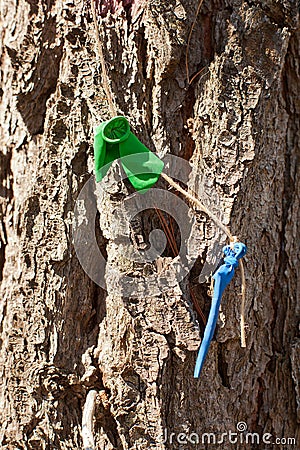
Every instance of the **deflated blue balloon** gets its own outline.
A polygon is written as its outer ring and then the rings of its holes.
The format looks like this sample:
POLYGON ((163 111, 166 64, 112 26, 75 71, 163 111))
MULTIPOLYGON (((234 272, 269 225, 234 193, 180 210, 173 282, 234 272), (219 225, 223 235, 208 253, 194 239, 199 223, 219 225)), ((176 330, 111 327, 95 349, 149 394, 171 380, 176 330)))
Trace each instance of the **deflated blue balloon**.
POLYGON ((245 244, 237 242, 233 244, 233 249, 229 244, 222 249, 225 255, 224 260, 224 264, 221 265, 213 276, 214 281, 214 288, 210 312, 197 358, 194 373, 194 378, 199 378, 211 341, 213 337, 217 322, 221 300, 223 292, 232 279, 235 271, 238 265, 238 260, 242 258, 246 253, 247 249, 245 244))

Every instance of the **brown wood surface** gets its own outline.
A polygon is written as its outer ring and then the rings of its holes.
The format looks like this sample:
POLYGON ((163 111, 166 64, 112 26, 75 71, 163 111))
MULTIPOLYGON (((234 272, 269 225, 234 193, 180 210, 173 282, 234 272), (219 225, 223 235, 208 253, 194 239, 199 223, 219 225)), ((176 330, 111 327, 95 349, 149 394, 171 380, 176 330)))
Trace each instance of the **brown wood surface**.
MULTIPOLYGON (((178 434, 235 432, 238 421, 247 423, 247 431, 298 440, 294 446, 281 445, 220 444, 216 448, 299 448, 300 369, 299 354, 299 142, 300 130, 299 15, 297 1, 204 1, 190 40, 189 59, 189 78, 202 71, 189 86, 187 78, 186 57, 188 35, 195 18, 198 1, 185 0, 98 1, 99 29, 117 113, 127 116, 136 135, 152 150, 161 155, 176 155, 192 163, 189 185, 249 248, 245 260, 247 284, 246 311, 247 349, 240 348, 239 312, 240 308, 240 278, 238 274, 225 294, 219 325, 199 382, 193 379, 194 365, 204 326, 191 299, 191 290, 206 318, 209 311, 208 286, 196 282, 206 251, 220 239, 211 222, 200 213, 189 238, 189 251, 200 254, 190 275, 180 283, 170 276, 170 289, 162 294, 147 289, 138 299, 126 294, 124 273, 134 277, 137 289, 149 272, 159 273, 174 257, 169 247, 156 263, 140 264, 131 261, 119 239, 120 232, 135 241, 137 248, 153 228, 161 225, 155 210, 143 212, 133 228, 120 222, 115 212, 132 189, 128 183, 115 183, 113 173, 108 178, 106 193, 98 200, 99 218, 96 222, 98 243, 107 256, 106 291, 93 282, 81 267, 73 247, 72 225, 76 198, 93 173, 93 127, 109 117, 95 40, 95 31, 88 0, 0 0, 1 55, 0 156, 0 449, 82 449, 81 424, 87 392, 97 391, 94 421, 95 448, 103 450, 164 449, 212 449, 208 444, 177 443, 178 434), (166 429, 177 436, 173 443, 161 443, 166 429)), ((166 189, 163 179, 157 186, 166 189)))

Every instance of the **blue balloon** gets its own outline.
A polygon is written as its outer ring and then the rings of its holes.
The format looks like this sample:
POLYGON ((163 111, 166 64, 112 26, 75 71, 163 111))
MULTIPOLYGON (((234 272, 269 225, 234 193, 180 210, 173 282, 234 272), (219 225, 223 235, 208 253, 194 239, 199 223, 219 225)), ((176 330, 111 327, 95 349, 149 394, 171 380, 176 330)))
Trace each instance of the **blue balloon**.
POLYGON ((229 244, 222 249, 225 255, 224 260, 224 264, 221 265, 213 276, 214 281, 214 288, 210 312, 196 362, 194 373, 194 378, 199 378, 211 341, 213 337, 217 322, 221 300, 224 290, 233 278, 235 270, 238 265, 238 260, 242 258, 246 253, 247 249, 244 243, 235 242, 232 248, 229 244))

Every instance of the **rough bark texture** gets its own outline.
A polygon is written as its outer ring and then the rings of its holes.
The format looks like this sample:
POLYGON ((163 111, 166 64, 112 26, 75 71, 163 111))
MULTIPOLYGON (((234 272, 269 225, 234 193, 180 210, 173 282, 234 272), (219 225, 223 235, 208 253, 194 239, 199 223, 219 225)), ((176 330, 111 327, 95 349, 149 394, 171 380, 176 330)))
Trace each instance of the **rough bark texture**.
MULTIPOLYGON (((131 189, 128 184, 111 182, 98 205, 101 220, 97 222, 99 246, 106 247, 108 265, 120 271, 114 277, 107 268, 107 292, 96 285, 82 270, 73 248, 71 228, 76 197, 93 172, 93 126, 109 117, 96 48, 90 5, 82 0, 63 1, 1 0, 1 66, 0 269, 1 291, 0 328, 1 343, 0 364, 1 381, 0 442, 1 449, 81 449, 81 416, 87 392, 92 389, 99 391, 95 415, 95 441, 98 449, 126 449, 209 448, 201 444, 162 443, 165 428, 170 433, 221 433, 235 430, 239 421, 247 422, 248 431, 295 438, 300 446, 299 428, 300 412, 299 313, 299 146, 300 126, 299 20, 297 2, 205 0, 193 31, 189 52, 189 77, 204 69, 192 84, 188 85, 185 62, 188 34, 196 15, 197 1, 175 0, 98 1, 98 8, 106 62, 118 111, 127 116, 138 137, 161 156, 173 154, 193 163, 188 185, 210 202, 210 206, 249 247, 246 263, 247 283, 247 349, 239 348, 239 301, 240 281, 238 275, 226 293, 223 308, 223 326, 219 326, 200 381, 193 380, 193 367, 204 326, 193 309, 191 288, 206 315, 209 310, 208 287, 195 283, 207 250, 219 239, 209 220, 199 214, 197 227, 192 229, 191 243, 201 253, 189 278, 180 283, 171 278, 169 290, 161 294, 148 290, 141 298, 122 294, 123 273, 132 274, 137 286, 147 270, 155 273, 159 264, 140 265, 126 260, 123 246, 117 244, 120 231, 114 212, 131 189)), ((141 214, 138 223, 145 235, 159 223, 154 210, 141 214)), ((173 256, 168 248, 158 262, 163 266, 173 256)), ((121 233, 135 236, 128 225, 121 233)), ((234 448, 251 448, 244 443, 237 443, 234 448)), ((256 448, 274 448, 262 443, 256 448)), ((231 448, 227 441, 219 448, 231 448)), ((293 448, 280 444, 275 448, 293 448)))

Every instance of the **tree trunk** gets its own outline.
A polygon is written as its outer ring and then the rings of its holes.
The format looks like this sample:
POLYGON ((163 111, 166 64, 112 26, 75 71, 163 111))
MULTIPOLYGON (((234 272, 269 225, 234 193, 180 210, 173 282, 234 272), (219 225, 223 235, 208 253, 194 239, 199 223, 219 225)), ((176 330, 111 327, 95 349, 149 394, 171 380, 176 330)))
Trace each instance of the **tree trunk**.
MULTIPOLYGON (((109 117, 107 95, 104 91, 90 3, 80 0, 61 1, 1 0, 1 189, 0 266, 1 294, 0 325, 0 366, 1 380, 0 449, 82 449, 82 416, 88 393, 92 402, 96 398, 93 435, 96 449, 210 449, 209 440, 217 439, 217 448, 230 448, 237 433, 235 448, 272 448, 276 438, 281 440, 275 448, 297 448, 282 439, 294 438, 299 445, 300 394, 299 375, 299 280, 299 115, 300 111, 299 54, 299 15, 296 1, 274 2, 204 1, 197 17, 197 0, 164 0, 97 1, 97 16, 112 93, 119 114, 126 116, 139 139, 168 163, 165 170, 195 192, 249 249, 245 260, 247 284, 246 306, 247 348, 239 347, 240 276, 238 272, 224 296, 220 321, 199 381, 193 378, 193 367, 205 325, 199 310, 207 317, 210 308, 209 285, 197 282, 207 254, 223 238, 207 217, 194 209, 161 179, 153 189, 154 197, 134 194, 142 211, 134 218, 136 204, 123 202, 134 192, 116 165, 96 190, 93 178, 93 127, 109 117), (159 227, 166 232, 166 223, 174 238, 160 241, 167 246, 153 261, 135 257, 152 242, 150 232, 159 227), (183 248, 186 269, 175 265, 176 246, 183 248), (88 225, 92 224, 98 247, 89 240, 88 225), (246 443, 247 431, 256 435, 252 445, 246 443), (100 250, 106 260, 106 268, 99 258, 100 250), (189 32, 195 23, 188 46, 189 32)), ((155 235, 157 248, 161 234, 155 235)))

